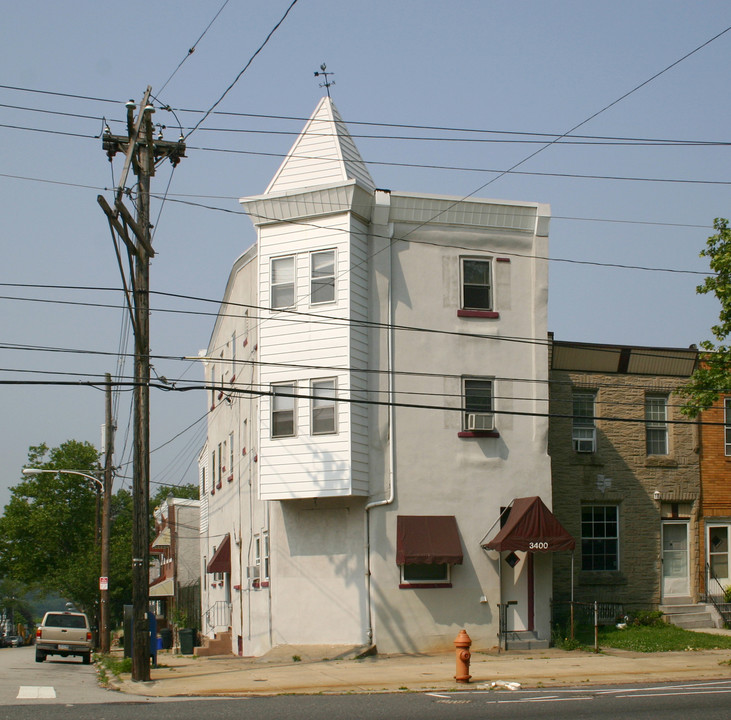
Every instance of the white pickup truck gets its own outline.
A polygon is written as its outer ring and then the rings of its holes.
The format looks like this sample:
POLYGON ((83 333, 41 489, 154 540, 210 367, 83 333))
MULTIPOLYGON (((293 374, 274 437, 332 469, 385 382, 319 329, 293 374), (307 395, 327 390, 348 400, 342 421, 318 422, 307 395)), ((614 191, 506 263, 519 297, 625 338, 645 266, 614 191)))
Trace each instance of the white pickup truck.
POLYGON ((83 613, 59 611, 46 613, 41 624, 36 631, 36 662, 43 662, 48 655, 75 656, 80 656, 84 664, 89 664, 91 660, 92 644, 92 634, 87 616, 83 613))

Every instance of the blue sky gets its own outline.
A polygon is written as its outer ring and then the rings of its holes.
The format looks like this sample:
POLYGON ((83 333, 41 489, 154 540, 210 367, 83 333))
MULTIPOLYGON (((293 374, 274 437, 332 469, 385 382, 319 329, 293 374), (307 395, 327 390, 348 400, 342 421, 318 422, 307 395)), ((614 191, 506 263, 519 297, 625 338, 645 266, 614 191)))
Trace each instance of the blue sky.
MULTIPOLYGON (((151 269, 152 290, 219 300, 232 263, 254 240, 254 231, 235 199, 263 192, 298 132, 324 92, 313 72, 324 62, 333 73, 332 95, 379 187, 406 191, 544 202, 551 204, 549 328, 562 340, 683 347, 706 338, 719 310, 714 299, 694 293, 708 264, 698 256, 717 216, 729 217, 729 66, 731 30, 624 98, 620 98, 731 26, 731 6, 726 2, 522 2, 403 0, 299 0, 252 64, 188 142, 188 155, 172 176, 166 164, 153 180, 153 191, 175 200, 153 206, 156 256, 151 269), (573 134, 585 137, 555 142, 508 174, 500 174, 619 99, 573 134)), ((123 326, 120 293, 83 288, 119 288, 120 279, 106 220, 95 200, 118 180, 122 160, 109 164, 98 139, 104 117, 121 134, 127 99, 139 100, 149 84, 158 102, 176 110, 154 114, 168 140, 178 139, 178 120, 186 133, 223 94, 289 7, 291 0, 230 0, 205 33, 224 0, 178 2, 4 1, 0 40, 0 282, 0 381, 81 380, 117 371, 116 352, 132 348, 123 326)), ((0 384, 1 435, 0 506, 7 502, 31 444, 56 445, 70 438, 99 443, 105 397, 93 388, 0 384)), ((195 482, 196 459, 205 430, 206 401, 203 393, 156 393, 152 398, 152 483, 195 482)), ((155 296, 151 324, 153 355, 191 357, 208 344, 216 303, 155 296)), ((197 362, 156 359, 155 372, 168 378, 203 379, 197 362)), ((129 394, 118 400, 117 463, 129 461, 129 394)))

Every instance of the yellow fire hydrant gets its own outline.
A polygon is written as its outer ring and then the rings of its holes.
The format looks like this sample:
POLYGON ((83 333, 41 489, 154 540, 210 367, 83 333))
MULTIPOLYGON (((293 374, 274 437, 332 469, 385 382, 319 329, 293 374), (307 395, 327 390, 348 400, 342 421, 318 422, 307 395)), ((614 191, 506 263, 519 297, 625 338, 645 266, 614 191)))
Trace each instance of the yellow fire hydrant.
POLYGON ((471 639, 465 630, 463 629, 454 640, 454 644, 456 649, 456 670, 455 681, 462 683, 469 683, 471 676, 469 673, 469 667, 471 655, 469 648, 471 647, 471 639))

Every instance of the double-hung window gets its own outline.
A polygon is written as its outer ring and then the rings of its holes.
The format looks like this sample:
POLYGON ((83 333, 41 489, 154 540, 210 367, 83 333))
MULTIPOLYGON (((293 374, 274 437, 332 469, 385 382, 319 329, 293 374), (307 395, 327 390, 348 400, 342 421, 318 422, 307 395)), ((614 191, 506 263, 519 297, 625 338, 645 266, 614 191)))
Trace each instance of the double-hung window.
POLYGON ((647 395, 645 401, 646 445, 648 455, 668 455, 667 395, 647 395))
POLYGON ((726 456, 731 456, 731 398, 728 397, 724 399, 724 427, 725 433, 724 437, 725 453, 726 456))
POLYGON ((310 300, 311 304, 327 303, 335 301, 335 250, 326 250, 311 253, 310 258, 310 271, 311 275, 310 300))
POLYGON ((573 398, 572 440, 574 451, 582 453, 593 453, 596 449, 595 406, 595 392, 574 392, 573 398))
POLYGON ((311 430, 312 434, 331 434, 336 432, 336 383, 335 379, 312 380, 311 423, 311 430))
POLYGON ((272 385, 271 410, 271 437, 290 437, 295 435, 295 393, 296 387, 294 383, 284 383, 280 384, 272 385))
POLYGON ((493 431, 495 428, 493 408, 493 380, 481 378, 464 378, 463 383, 465 412, 463 422, 464 429, 468 431, 493 431))
POLYGON ((272 308, 284 308, 293 307, 295 303, 295 260, 294 256, 289 256, 285 257, 275 258, 271 259, 270 302, 272 308))
POLYGON ((583 505, 581 511, 582 570, 589 571, 617 571, 619 567, 619 534, 618 507, 614 505, 583 505))
POLYGON ((491 270, 491 259, 462 258, 462 308, 466 310, 480 310, 489 311, 493 309, 492 275, 491 270))

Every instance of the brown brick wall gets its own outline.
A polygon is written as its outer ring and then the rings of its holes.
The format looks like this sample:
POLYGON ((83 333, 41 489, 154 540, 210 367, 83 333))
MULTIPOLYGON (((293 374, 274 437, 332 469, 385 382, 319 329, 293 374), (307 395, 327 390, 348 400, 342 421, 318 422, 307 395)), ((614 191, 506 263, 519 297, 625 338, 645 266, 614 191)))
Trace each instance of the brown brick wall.
MULTIPOLYGON (((661 518, 673 516, 690 518, 689 534, 691 573, 691 594, 696 597, 698 590, 698 520, 700 489, 697 429, 694 424, 669 425, 669 455, 647 457, 644 423, 621 420, 644 420, 646 393, 668 393, 668 420, 682 419, 676 407, 680 402, 671 392, 683 379, 633 375, 551 371, 549 450, 552 462, 553 510, 558 519, 577 540, 575 559, 575 601, 621 603, 629 610, 657 606, 661 599, 661 518), (581 503, 617 504, 619 508, 619 570, 615 572, 581 571, 581 503), (572 394, 574 390, 596 390, 597 440, 596 453, 577 454, 572 447, 572 394)), ((562 602, 570 598, 571 568, 570 555, 558 553, 554 559, 554 599, 562 602)))

